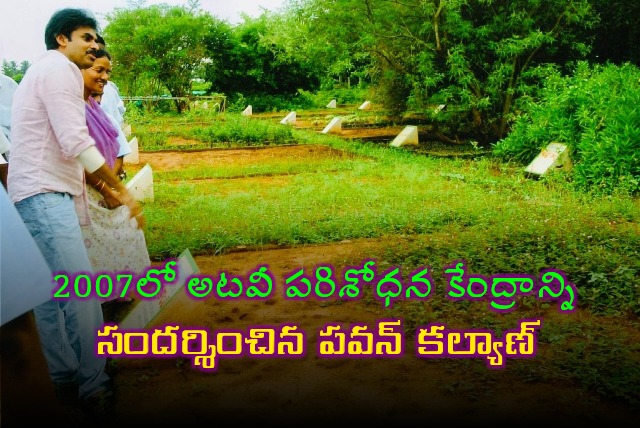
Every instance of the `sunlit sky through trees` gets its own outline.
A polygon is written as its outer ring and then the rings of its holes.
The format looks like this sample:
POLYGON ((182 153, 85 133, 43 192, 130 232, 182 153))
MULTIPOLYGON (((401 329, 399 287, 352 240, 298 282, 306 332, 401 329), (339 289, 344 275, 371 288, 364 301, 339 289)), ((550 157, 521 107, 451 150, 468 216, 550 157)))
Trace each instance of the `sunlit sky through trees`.
MULTIPOLYGON (((44 30, 49 19, 56 10, 67 7, 74 7, 85 8, 93 11, 102 26, 106 25, 105 16, 116 8, 127 8, 128 0, 102 0, 93 2, 62 0, 28 0, 26 1, 4 1, 0 9, 0 58, 19 63, 26 60, 31 63, 46 50, 44 42, 44 30)), ((275 11, 283 5, 286 0, 200 0, 200 8, 210 13, 216 18, 234 23, 242 22, 241 13, 245 13, 253 18, 259 16, 263 10, 270 10, 275 11)), ((187 5, 188 1, 156 0, 146 0, 145 5, 165 3, 171 5, 187 5)))

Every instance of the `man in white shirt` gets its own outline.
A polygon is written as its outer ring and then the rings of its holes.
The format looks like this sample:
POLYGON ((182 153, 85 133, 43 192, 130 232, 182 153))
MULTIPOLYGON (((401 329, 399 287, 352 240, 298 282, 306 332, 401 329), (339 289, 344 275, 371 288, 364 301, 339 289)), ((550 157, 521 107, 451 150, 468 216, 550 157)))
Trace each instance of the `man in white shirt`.
MULTIPOLYGON (((104 86, 102 94, 92 94, 99 103, 101 107, 108 115, 116 125, 118 131, 118 135, 117 139, 120 144, 121 148, 117 158, 115 170, 122 181, 126 178, 126 172, 124 169, 124 156, 132 152, 123 129, 125 108, 124 103, 120 95, 119 90, 116 84, 109 80, 104 86)), ((100 48, 106 51, 106 43, 101 35, 98 34, 96 42, 100 48)))
MULTIPOLYGON (((116 84, 109 80, 104 87, 104 91, 101 97, 100 104, 103 110, 108 113, 111 117, 115 119, 121 129, 124 119, 124 115, 126 108, 119 92, 119 89, 116 84)), ((97 42, 100 48, 106 50, 106 43, 101 35, 97 35, 97 42)))
POLYGON ((124 103, 119 93, 119 90, 113 81, 108 81, 104 88, 104 90, 100 104, 105 111, 115 119, 120 128, 124 122, 124 114, 126 110, 124 103))

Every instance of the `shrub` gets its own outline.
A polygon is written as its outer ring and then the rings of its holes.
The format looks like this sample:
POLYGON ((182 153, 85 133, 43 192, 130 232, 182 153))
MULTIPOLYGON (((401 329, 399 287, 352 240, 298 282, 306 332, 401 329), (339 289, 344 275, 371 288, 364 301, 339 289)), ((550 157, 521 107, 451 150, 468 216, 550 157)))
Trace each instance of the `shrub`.
POLYGON ((564 77, 556 74, 547 79, 539 101, 532 100, 524 105, 523 114, 517 118, 509 135, 494 145, 493 151, 496 156, 525 163, 531 162, 539 152, 551 142, 558 141, 568 146, 575 166, 572 175, 574 185, 579 188, 598 192, 609 193, 617 190, 627 193, 640 193, 640 69, 632 64, 617 66, 612 64, 591 66, 583 62, 578 65, 573 75, 564 77))
POLYGON ((357 87, 351 88, 334 88, 325 90, 321 90, 313 93, 303 90, 299 90, 300 97, 308 100, 312 106, 311 108, 324 109, 329 102, 335 98, 337 105, 356 104, 360 105, 363 102, 368 99, 368 89, 357 87))
POLYGON ((213 145, 217 143, 234 143, 234 145, 253 145, 276 144, 286 144, 292 142, 293 138, 291 127, 265 121, 258 121, 234 114, 224 115, 224 120, 220 120, 211 126, 201 127, 189 130, 185 133, 185 137, 189 138, 193 138, 213 145))
POLYGON ((280 95, 267 95, 265 94, 257 96, 251 95, 246 96, 242 94, 234 94, 230 99, 228 110, 231 112, 238 112, 243 111, 250 104, 254 112, 272 112, 308 109, 313 107, 313 102, 307 98, 298 94, 294 96, 280 95))

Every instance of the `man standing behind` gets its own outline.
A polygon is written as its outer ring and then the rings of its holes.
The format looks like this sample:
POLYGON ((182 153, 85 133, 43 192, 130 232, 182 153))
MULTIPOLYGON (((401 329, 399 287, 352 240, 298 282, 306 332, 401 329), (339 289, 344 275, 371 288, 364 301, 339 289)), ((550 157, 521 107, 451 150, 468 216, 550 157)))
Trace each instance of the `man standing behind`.
MULTIPOLYGON (((118 127, 121 128, 124 122, 124 114, 126 110, 124 103, 120 95, 119 90, 115 83, 114 84, 110 79, 105 85, 103 89, 103 93, 101 97, 100 104, 104 111, 108 113, 111 117, 115 119, 118 124, 118 127)), ((97 37, 97 42, 100 49, 106 50, 106 43, 100 34, 97 37)))
MULTIPOLYGON (((114 169, 121 180, 126 180, 126 172, 124 169, 124 156, 132 152, 123 129, 125 108, 124 103, 120 95, 118 87, 109 79, 104 86, 102 94, 91 94, 99 103, 103 111, 105 111, 113 121, 116 126, 118 133, 118 140, 121 144, 122 149, 116 161, 116 165, 114 169)), ((98 33, 96 41, 100 49, 106 51, 106 43, 102 36, 98 33)))
MULTIPOLYGON (((52 272, 92 272, 79 225, 88 222, 83 166, 116 190, 122 204, 127 206, 140 227, 145 226, 141 208, 109 168, 87 131, 83 93, 83 80, 80 69, 92 66, 95 59, 97 22, 94 15, 84 9, 60 9, 51 17, 45 31, 46 53, 30 66, 15 93, 12 111, 11 144, 11 163, 8 175, 8 188, 11 199, 41 251, 52 272)), ((78 401, 94 415, 105 415, 110 407, 110 378, 105 372, 106 360, 95 356, 96 331, 104 324, 100 300, 71 298, 62 300, 50 300, 34 308, 36 324, 50 375, 59 397, 78 401)))

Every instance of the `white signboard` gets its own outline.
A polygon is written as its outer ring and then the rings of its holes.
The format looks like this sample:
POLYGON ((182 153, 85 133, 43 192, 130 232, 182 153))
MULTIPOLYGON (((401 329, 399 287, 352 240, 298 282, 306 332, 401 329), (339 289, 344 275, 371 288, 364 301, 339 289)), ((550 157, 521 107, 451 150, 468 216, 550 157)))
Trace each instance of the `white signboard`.
POLYGON ((296 112, 294 111, 292 111, 284 118, 279 122, 282 124, 294 124, 296 121, 296 112))
POLYGON ((198 268, 189 250, 185 249, 178 258, 178 272, 177 279, 169 285, 165 285, 162 293, 160 297, 152 299, 139 301, 119 325, 123 329, 142 329, 148 326, 169 303, 175 296, 179 290, 184 289, 185 281, 188 276, 200 273, 198 268))
POLYGON ((123 161, 124 163, 131 164, 138 164, 139 162, 138 143, 137 137, 133 137, 129 142, 129 145, 131 149, 131 153, 128 154, 124 156, 123 161))
POLYGON ((535 177, 539 177, 550 171, 557 169, 569 170, 572 166, 568 154, 568 150, 566 145, 559 143, 550 143, 525 169, 525 174, 535 177))
POLYGON ((153 173, 149 164, 147 164, 132 178, 125 185, 134 198, 138 201, 154 201, 153 178, 153 173))
POLYGON ((323 129, 322 133, 325 134, 330 133, 334 134, 338 133, 337 134, 341 133, 341 128, 342 118, 340 117, 334 117, 327 126, 323 129))

